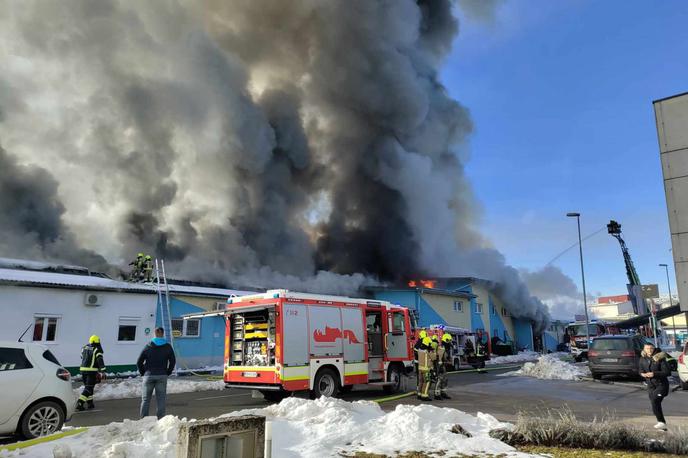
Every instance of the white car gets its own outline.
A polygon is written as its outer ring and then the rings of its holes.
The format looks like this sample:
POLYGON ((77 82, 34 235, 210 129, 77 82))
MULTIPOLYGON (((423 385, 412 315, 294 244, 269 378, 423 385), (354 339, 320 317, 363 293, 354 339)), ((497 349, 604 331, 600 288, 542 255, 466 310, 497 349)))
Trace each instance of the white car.
POLYGON ((681 385, 682 390, 688 390, 688 343, 685 344, 682 354, 678 358, 677 369, 681 385))
POLYGON ((47 347, 33 343, 0 341, 0 435, 8 435, 19 434, 28 439, 53 433, 61 429, 65 421, 69 420, 74 413, 76 402, 68 371, 62 367, 47 347))

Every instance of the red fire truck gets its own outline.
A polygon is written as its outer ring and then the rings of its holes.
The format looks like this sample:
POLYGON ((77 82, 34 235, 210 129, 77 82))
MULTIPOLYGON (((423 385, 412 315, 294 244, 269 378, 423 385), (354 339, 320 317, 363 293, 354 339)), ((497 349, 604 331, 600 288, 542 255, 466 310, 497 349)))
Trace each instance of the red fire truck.
POLYGON ((372 384, 380 386, 389 392, 398 391, 403 375, 411 371, 413 358, 410 319, 407 309, 382 301, 292 292, 287 290, 271 290, 266 293, 230 298, 225 311, 226 323, 224 380, 227 387, 259 390, 267 400, 279 400, 292 392, 309 390, 312 396, 335 396, 342 391, 347 391, 357 384, 372 384))

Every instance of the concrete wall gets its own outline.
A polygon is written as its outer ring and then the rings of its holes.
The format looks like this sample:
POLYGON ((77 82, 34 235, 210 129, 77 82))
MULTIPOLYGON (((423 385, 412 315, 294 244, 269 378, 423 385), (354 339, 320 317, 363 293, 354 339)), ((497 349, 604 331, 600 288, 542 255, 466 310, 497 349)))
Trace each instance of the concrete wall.
POLYGON ((32 341, 34 318, 38 316, 58 318, 56 338, 54 342, 43 342, 66 368, 73 370, 81 365, 80 352, 92 334, 100 336, 104 351, 104 359, 109 372, 134 369, 135 362, 143 346, 149 341, 155 325, 156 299, 155 294, 147 294, 91 291, 88 294, 98 294, 101 306, 84 306, 84 298, 87 291, 76 289, 66 289, 0 285, 0 339, 16 341, 24 330, 31 325, 23 340, 28 342, 32 341), (137 326, 136 339, 131 342, 117 342, 119 323, 123 318, 137 326))

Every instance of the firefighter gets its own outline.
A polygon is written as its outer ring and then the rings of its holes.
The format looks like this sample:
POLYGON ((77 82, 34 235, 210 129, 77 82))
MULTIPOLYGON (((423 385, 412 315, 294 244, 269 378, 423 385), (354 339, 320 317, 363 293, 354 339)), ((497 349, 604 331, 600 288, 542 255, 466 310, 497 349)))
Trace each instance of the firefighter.
POLYGON ((419 386, 420 380, 418 366, 418 351, 422 344, 423 339, 428 336, 426 330, 422 329, 419 333, 418 337, 414 345, 414 368, 416 373, 417 381, 417 386, 419 386))
POLYGON ((437 351, 438 355, 438 365, 437 382, 435 386, 435 399, 452 399, 446 392, 446 388, 448 384, 447 369, 447 365, 451 363, 451 354, 452 336, 448 333, 444 333, 437 351))
POLYGON ((143 273, 144 259, 144 253, 138 253, 136 259, 128 264, 131 266, 133 266, 129 277, 130 281, 138 281, 143 273))
POLYGON ((426 336, 421 340, 421 344, 418 349, 418 362, 419 380, 417 390, 417 398, 424 401, 429 401, 433 400, 429 396, 429 391, 431 380, 431 376, 432 362, 431 358, 432 350, 432 339, 426 336))
POLYGON ((105 379, 105 366, 103 358, 103 350, 101 345, 99 336, 93 334, 89 339, 89 343, 82 348, 81 356, 82 360, 80 370, 84 386, 81 394, 78 399, 76 409, 82 412, 85 408, 94 409, 94 388, 96 384, 105 379))
POLYGON ((486 349, 483 340, 483 334, 479 333, 476 340, 475 349, 476 362, 478 365, 477 372, 484 372, 481 370, 485 367, 485 363, 486 349))
POLYGON ((153 264, 152 257, 148 254, 145 258, 143 270, 144 272, 144 281, 147 282, 151 282, 152 280, 153 264))
POLYGON ((432 335, 431 346, 430 358, 432 362, 430 374, 430 389, 433 393, 435 391, 438 383, 439 367, 439 360, 438 356, 439 352, 439 339, 437 335, 432 335))

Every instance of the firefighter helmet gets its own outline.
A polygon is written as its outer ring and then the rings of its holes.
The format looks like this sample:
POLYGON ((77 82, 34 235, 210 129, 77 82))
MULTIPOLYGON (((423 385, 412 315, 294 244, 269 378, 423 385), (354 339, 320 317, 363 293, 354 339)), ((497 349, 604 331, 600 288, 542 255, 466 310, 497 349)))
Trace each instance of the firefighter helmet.
POLYGON ((144 253, 139 253, 138 252, 137 257, 141 258, 144 257, 144 253))
POLYGON ((89 341, 90 344, 98 344, 100 343, 100 339, 99 336, 94 334, 95 335, 90 336, 89 341))
POLYGON ((145 258, 147 260, 148 260, 152 259, 150 255, 146 255, 145 258))
POLYGON ((445 342, 450 342, 452 341, 452 337, 451 334, 447 333, 444 333, 442 337, 442 341, 445 342))
POLYGON ((419 333, 419 339, 423 339, 428 336, 426 330, 422 329, 419 333))
POLYGON ((428 346, 430 346, 432 342, 432 339, 426 336, 422 340, 422 344, 428 346))
POLYGON ((438 337, 437 335, 433 335, 432 338, 432 340, 436 342, 438 341, 438 337))

